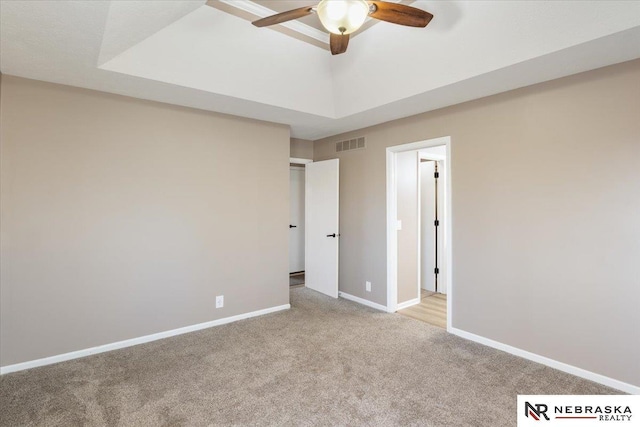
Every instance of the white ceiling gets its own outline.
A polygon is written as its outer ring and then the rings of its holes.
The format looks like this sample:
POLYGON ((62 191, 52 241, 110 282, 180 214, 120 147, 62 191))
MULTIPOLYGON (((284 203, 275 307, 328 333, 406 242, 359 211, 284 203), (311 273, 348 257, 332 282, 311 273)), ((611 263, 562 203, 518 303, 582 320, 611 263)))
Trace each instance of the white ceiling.
POLYGON ((205 5, 204 0, 76 1, 1 0, 0 5, 0 70, 5 74, 89 88, 147 99, 287 124, 296 138, 317 139, 520 87, 640 57, 640 1, 418 1, 412 4, 436 15, 426 30, 380 23, 352 39, 347 54, 332 56, 325 50, 268 28, 254 28, 248 21, 205 5))

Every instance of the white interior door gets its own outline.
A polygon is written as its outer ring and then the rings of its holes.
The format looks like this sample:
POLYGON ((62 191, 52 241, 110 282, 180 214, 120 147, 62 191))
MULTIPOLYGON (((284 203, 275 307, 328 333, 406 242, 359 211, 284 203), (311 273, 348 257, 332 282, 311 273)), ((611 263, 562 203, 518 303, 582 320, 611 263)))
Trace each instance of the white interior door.
POLYGON ((420 224, 421 234, 421 288, 435 293, 435 276, 436 260, 435 256, 436 248, 436 230, 434 225, 435 219, 435 180, 434 175, 435 167, 435 161, 421 161, 420 166, 421 226, 420 224))
POLYGON ((305 206, 306 222, 305 245, 305 286, 334 298, 338 298, 338 261, 339 239, 339 159, 323 161, 306 164, 305 189, 305 206))
POLYGON ((289 273, 304 271, 305 267, 304 242, 305 225, 304 208, 305 200, 304 196, 305 192, 305 173, 304 168, 296 167, 290 167, 290 208, 289 243, 289 273))
POLYGON ((437 191, 438 216, 439 222, 437 243, 438 263, 439 272, 438 279, 438 292, 445 294, 447 293, 447 281, 448 269, 446 252, 447 250, 447 245, 445 229, 445 225, 447 216, 446 211, 446 194, 445 190, 446 186, 446 178, 445 161, 438 161, 439 176, 438 180, 437 191))
POLYGON ((446 293, 446 278, 448 271, 446 263, 445 220, 446 216, 445 207, 445 200, 444 161, 437 161, 424 161, 420 163, 421 204, 421 288, 436 293, 436 280, 435 269, 438 268, 439 273, 437 277, 437 293, 446 293), (434 175, 436 163, 438 167, 439 179, 435 179, 434 175), (435 228, 436 210, 439 226, 435 228))

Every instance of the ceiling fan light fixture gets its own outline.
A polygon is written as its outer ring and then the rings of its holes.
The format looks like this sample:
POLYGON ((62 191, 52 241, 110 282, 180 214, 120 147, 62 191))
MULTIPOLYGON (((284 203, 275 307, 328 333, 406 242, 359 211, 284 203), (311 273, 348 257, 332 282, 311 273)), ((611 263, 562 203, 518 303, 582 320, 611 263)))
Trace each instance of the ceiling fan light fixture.
POLYGON ((330 32, 336 34, 351 34, 360 28, 365 21, 369 13, 369 4, 364 0, 322 0, 317 7, 317 14, 323 26, 330 32))

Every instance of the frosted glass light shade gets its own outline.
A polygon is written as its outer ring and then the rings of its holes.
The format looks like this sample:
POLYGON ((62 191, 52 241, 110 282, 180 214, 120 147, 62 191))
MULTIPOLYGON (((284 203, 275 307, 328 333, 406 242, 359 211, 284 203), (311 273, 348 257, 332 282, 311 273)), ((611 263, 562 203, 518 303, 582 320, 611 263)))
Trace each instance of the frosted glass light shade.
POLYGON ((369 11, 369 4, 364 0, 322 0, 317 7, 317 13, 320 20, 324 27, 330 32, 336 34, 350 34, 360 28, 367 18, 369 11))

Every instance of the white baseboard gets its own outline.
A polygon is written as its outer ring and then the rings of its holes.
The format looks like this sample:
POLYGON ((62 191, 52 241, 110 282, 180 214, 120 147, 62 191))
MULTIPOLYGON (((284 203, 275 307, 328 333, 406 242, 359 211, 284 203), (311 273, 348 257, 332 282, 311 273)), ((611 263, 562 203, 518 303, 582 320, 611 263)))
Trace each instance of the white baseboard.
POLYGON ((502 343, 475 334, 451 327, 447 331, 463 338, 480 343, 532 361, 539 363, 564 372, 619 390, 632 394, 640 394, 640 387, 580 368, 561 362, 502 343))
POLYGON ((416 298, 414 299, 400 303, 397 304, 396 310, 400 310, 419 304, 421 300, 420 298, 416 298))
POLYGON ((187 333, 242 320, 283 310, 290 309, 290 303, 251 312, 193 325, 171 330, 135 338, 89 348, 62 354, 6 366, 0 367, 0 375, 61 362, 96 354, 132 346, 187 333))
POLYGON ((344 292, 339 292, 339 297, 367 306, 372 308, 386 312, 387 311, 387 307, 383 305, 358 297, 352 295, 344 292))

